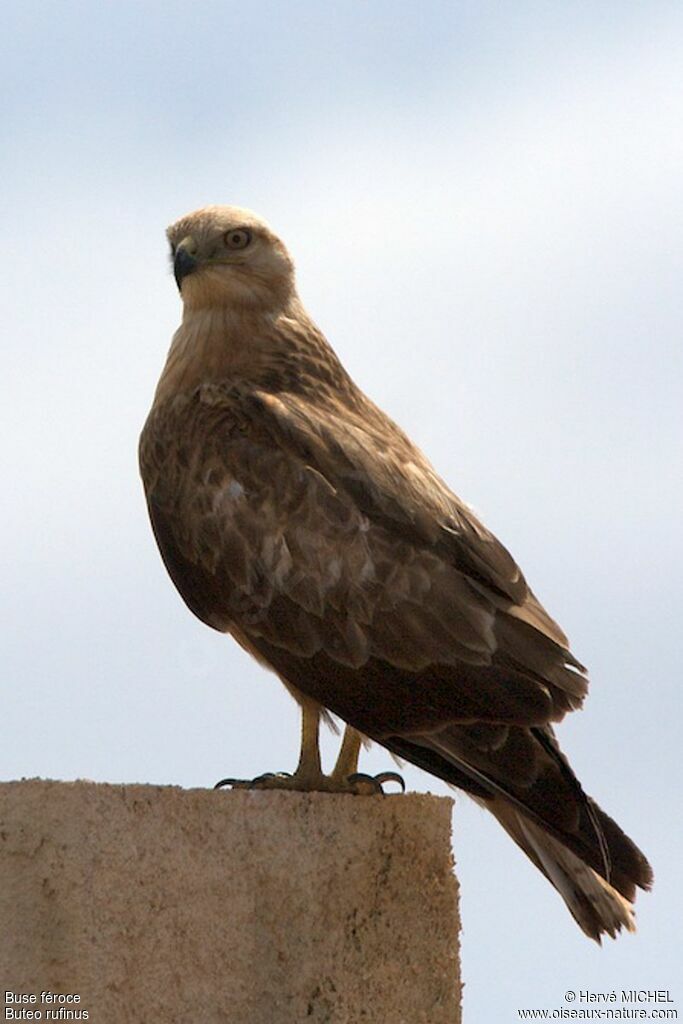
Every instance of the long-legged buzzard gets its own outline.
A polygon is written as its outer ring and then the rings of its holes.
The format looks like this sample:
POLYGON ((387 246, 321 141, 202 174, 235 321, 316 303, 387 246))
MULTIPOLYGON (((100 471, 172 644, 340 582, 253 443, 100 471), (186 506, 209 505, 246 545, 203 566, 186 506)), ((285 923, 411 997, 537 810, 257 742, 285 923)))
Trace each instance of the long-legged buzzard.
POLYGON ((153 529, 166 567, 189 608, 210 627, 229 633, 258 660, 275 671, 302 707, 302 750, 294 776, 265 776, 255 784, 329 790, 362 790, 357 764, 362 735, 376 741, 399 757, 460 788, 487 808, 561 894, 581 928, 592 938, 632 928, 635 887, 650 887, 652 876, 647 860, 620 828, 584 792, 557 743, 552 724, 581 705, 588 687, 584 668, 569 651, 567 638, 534 596, 510 554, 441 479, 408 437, 358 389, 298 300, 288 249, 258 216, 234 207, 208 207, 182 218, 169 229, 173 266, 184 307, 141 439, 140 462, 153 529), (319 719, 330 711, 348 724, 337 766, 329 777, 322 774, 318 744, 319 719))

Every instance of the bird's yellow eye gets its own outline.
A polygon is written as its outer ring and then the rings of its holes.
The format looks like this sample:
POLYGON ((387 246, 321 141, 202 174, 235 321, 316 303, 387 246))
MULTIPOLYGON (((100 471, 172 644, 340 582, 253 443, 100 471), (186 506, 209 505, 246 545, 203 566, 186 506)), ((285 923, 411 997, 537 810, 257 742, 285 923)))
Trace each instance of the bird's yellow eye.
POLYGON ((245 229, 234 229, 227 232, 224 237, 225 244, 229 249, 236 250, 243 249, 251 242, 251 235, 249 231, 245 229))

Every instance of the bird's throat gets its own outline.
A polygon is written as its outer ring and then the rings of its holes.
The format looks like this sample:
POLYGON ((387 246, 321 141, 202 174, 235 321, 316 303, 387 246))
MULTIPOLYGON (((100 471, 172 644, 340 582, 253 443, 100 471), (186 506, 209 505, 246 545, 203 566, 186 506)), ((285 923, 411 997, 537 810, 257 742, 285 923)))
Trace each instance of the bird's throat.
POLYGON ((161 400, 192 390, 201 384, 247 375, 258 370, 259 365, 267 358, 273 347, 274 326, 272 317, 261 313, 234 311, 229 308, 210 308, 206 309, 186 311, 182 323, 174 335, 156 393, 156 399, 161 400))

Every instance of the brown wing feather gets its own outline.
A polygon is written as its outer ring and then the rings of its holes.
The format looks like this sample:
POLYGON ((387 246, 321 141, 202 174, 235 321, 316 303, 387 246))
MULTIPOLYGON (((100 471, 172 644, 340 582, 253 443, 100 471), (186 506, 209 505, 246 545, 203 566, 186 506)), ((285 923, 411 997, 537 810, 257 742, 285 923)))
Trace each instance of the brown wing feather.
MULTIPOLYGON (((240 630, 254 643, 305 659, 289 681, 334 710, 335 675, 318 682, 310 662, 314 656, 361 673, 365 692, 369 676, 387 677, 386 707, 422 705, 430 722, 475 720, 540 723, 556 719, 581 702, 586 686, 565 646, 558 642, 510 555, 441 482, 424 458, 387 418, 349 414, 347 425, 325 422, 311 405, 259 392, 211 388, 208 398, 200 387, 189 400, 155 409, 141 441, 141 464, 155 533, 171 576, 191 609, 214 628, 240 630), (521 618, 510 613, 527 603, 531 614, 521 618), (430 688, 440 696, 430 704, 430 688), (520 606, 507 594, 520 594, 520 606)), ((285 676, 276 659, 270 663, 285 676)))
POLYGON ((512 556, 438 476, 424 456, 412 443, 399 427, 358 391, 354 395, 355 403, 342 408, 313 406, 306 396, 292 393, 274 395, 264 391, 255 391, 251 396, 262 423, 267 423, 279 442, 286 441, 289 448, 308 460, 313 460, 327 478, 345 489, 359 508, 377 523, 384 523, 393 534, 419 544, 427 544, 454 566, 515 603, 523 601, 529 592, 526 583, 512 556))
POLYGON ((396 753, 480 797, 493 810, 502 797, 558 839, 598 873, 608 880, 628 899, 633 899, 636 885, 648 889, 652 882, 652 871, 643 854, 620 828, 583 790, 559 748, 549 727, 524 727, 480 724, 475 726, 446 726, 430 733, 385 737, 380 741, 396 753))

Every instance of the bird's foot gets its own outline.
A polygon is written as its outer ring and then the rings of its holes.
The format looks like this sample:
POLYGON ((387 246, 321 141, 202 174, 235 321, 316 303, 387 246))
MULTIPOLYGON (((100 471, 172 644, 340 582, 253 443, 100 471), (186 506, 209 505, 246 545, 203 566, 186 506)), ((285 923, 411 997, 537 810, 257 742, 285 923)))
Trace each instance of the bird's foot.
POLYGON ((405 782, 402 776, 398 773, 390 771, 386 771, 374 776, 363 773, 354 773, 348 776, 346 780, 349 785, 353 787, 351 791, 358 794, 367 795, 379 794, 386 795, 383 786, 387 783, 394 782, 399 786, 402 793, 405 793, 406 789, 405 782))
POLYGON ((394 781, 405 793, 405 784, 402 776, 394 772, 387 771, 374 776, 356 772, 343 777, 333 774, 329 775, 298 772, 294 774, 282 772, 276 773, 265 773, 251 780, 228 778, 220 780, 213 788, 218 789, 227 787, 235 789, 273 789, 306 792, 348 793, 358 795, 386 795, 383 786, 394 781))

